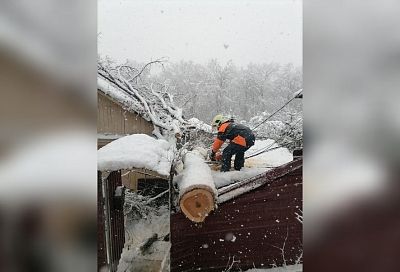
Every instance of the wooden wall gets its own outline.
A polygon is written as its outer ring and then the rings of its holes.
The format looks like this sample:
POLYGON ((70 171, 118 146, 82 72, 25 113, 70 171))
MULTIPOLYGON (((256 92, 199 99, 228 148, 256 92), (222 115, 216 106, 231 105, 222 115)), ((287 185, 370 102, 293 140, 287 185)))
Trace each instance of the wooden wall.
POLYGON ((151 122, 147 121, 137 114, 132 113, 125 110, 118 104, 112 101, 110 98, 99 92, 98 93, 98 101, 97 128, 98 134, 109 134, 124 135, 141 133, 151 135, 154 128, 151 122))
POLYGON ((102 194, 106 197, 109 204, 109 216, 110 224, 109 228, 110 234, 110 266, 110 271, 114 272, 116 271, 125 242, 124 216, 123 207, 123 201, 115 195, 116 188, 122 185, 121 180, 121 171, 115 171, 110 173, 106 180, 106 191, 103 193, 101 172, 98 172, 98 224, 97 231, 98 253, 98 271, 102 271, 102 267, 107 266, 106 232, 106 220, 104 210, 107 208, 106 201, 102 194))
MULTIPOLYGON (((98 91, 97 126, 98 136, 98 148, 100 148, 121 136, 140 133, 144 134, 151 135, 154 128, 152 123, 147 121, 137 114, 132 113, 125 110, 118 104, 102 93, 98 91), (115 135, 115 138, 111 137, 100 138, 103 134, 110 135, 115 135)), ((160 177, 157 173, 144 169, 135 169, 138 171, 127 171, 123 170, 121 171, 123 185, 132 190, 137 190, 137 183, 138 179, 153 178, 166 178, 164 177, 160 177)))
POLYGON ((137 184, 139 179, 164 179, 168 182, 168 177, 162 176, 157 173, 156 172, 145 169, 135 169, 131 171, 127 170, 121 170, 122 182, 123 185, 132 190, 137 190, 137 184))
MULTIPOLYGON (((0 104, 0 156, 11 153, 15 147, 19 147, 22 141, 28 140, 32 140, 35 136, 40 137, 47 133, 52 133, 59 129, 64 129, 69 126, 74 127, 85 127, 90 128, 95 125, 95 108, 88 97, 84 94, 86 90, 57 81, 32 63, 26 62, 14 56, 4 48, 0 47, 0 79, 1 85, 0 89, 1 93, 0 104)), ((90 99, 96 99, 93 95, 90 99)))

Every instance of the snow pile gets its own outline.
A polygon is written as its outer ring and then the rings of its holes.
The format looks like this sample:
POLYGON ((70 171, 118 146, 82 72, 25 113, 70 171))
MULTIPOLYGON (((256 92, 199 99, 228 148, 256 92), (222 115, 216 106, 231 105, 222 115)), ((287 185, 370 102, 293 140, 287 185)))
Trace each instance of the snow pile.
POLYGON ((212 128, 211 126, 196 118, 192 118, 188 120, 189 125, 194 127, 200 130, 202 130, 208 133, 212 133, 212 128))
POLYGON ((256 269, 256 268, 245 271, 248 272, 301 272, 303 271, 303 267, 302 264, 297 264, 295 265, 289 265, 282 267, 277 267, 266 269, 256 269))
POLYGON ((143 134, 135 134, 133 135, 125 136, 110 143, 98 150, 98 170, 103 171, 114 171, 122 169, 143 168, 157 172, 161 175, 168 176, 170 172, 171 165, 174 155, 174 150, 173 145, 166 141, 161 139, 158 140, 147 135, 143 134))
POLYGON ((293 156, 291 152, 287 148, 279 147, 277 143, 273 140, 269 139, 267 140, 256 140, 254 145, 245 153, 245 157, 251 156, 256 154, 262 151, 271 149, 273 150, 265 152, 253 157, 246 159, 245 163, 245 167, 254 168, 267 168, 280 166, 293 160, 293 156))
POLYGON ((187 192, 192 190, 196 188, 203 188, 211 192, 215 197, 217 194, 210 167, 205 163, 204 156, 199 150, 195 150, 187 153, 184 158, 184 169, 182 173, 182 177, 178 183, 180 195, 181 196, 187 192))

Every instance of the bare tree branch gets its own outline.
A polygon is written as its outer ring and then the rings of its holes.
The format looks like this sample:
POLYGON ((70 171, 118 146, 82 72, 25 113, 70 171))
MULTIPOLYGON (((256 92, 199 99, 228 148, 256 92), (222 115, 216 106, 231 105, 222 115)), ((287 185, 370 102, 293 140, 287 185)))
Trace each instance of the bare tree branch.
POLYGON ((142 67, 141 71, 138 71, 140 72, 131 79, 134 80, 142 74, 143 72, 149 65, 157 63, 162 64, 164 64, 162 63, 166 61, 162 59, 158 59, 154 61, 152 61, 148 63, 142 67))
POLYGON ((151 202, 161 197, 170 191, 169 190, 168 188, 167 190, 166 190, 159 194, 154 197, 150 198, 146 203, 147 206, 150 202, 151 202))

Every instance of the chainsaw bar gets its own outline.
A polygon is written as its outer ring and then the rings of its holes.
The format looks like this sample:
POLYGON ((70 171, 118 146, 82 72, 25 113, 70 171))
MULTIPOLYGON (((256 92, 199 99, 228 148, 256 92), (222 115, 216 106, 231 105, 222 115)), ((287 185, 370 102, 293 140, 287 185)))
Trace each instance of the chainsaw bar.
POLYGON ((210 164, 222 164, 222 162, 220 161, 205 161, 205 163, 210 164))

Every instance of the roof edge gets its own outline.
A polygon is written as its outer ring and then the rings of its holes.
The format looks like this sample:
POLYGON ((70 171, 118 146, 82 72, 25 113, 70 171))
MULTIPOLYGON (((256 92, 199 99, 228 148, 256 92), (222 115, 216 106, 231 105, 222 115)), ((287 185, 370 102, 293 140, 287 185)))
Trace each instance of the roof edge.
POLYGON ((239 182, 223 187, 218 190, 218 203, 220 204, 225 202, 233 198, 243 194, 254 190, 261 186, 273 181, 286 175, 297 170, 302 167, 303 163, 303 159, 301 157, 290 162, 275 168, 275 169, 267 171, 263 173, 248 179, 243 180, 239 182))

